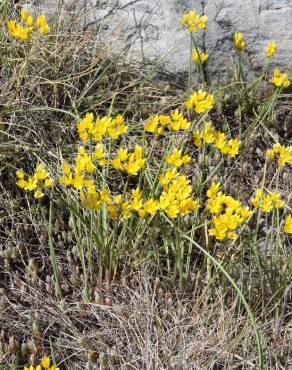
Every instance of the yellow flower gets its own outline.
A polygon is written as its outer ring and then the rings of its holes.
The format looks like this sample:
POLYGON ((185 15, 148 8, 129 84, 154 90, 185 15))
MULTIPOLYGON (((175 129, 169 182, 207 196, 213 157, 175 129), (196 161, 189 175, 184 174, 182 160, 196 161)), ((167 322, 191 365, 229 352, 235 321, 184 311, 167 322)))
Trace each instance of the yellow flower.
POLYGON ((52 179, 46 179, 44 183, 44 187, 47 187, 45 188, 50 187, 54 184, 52 183, 54 183, 52 179))
POLYGON ((235 48, 240 51, 244 49, 246 47, 246 43, 243 39, 243 34, 239 32, 237 32, 234 34, 234 38, 235 48))
POLYGON ((221 132, 217 131, 216 130, 215 137, 215 144, 214 142, 215 147, 219 149, 221 151, 222 151, 226 144, 226 141, 225 134, 221 132))
POLYGON ((182 149, 178 150, 180 149, 175 148, 173 152, 169 156, 165 157, 165 162, 172 165, 176 167, 180 167, 184 165, 185 164, 189 163, 191 159, 190 156, 186 155, 183 156, 182 153, 182 149))
POLYGON ((194 143, 197 147, 201 147, 203 143, 203 136, 201 132, 199 131, 194 131, 193 134, 194 143))
POLYGON ((267 158, 271 160, 275 158, 276 155, 278 158, 278 165, 281 167, 285 166, 287 164, 292 164, 292 146, 286 147, 277 143, 273 145, 273 149, 269 149, 266 153, 267 158))
POLYGON ((17 170, 16 173, 17 178, 18 176, 18 179, 24 179, 25 175, 24 171, 21 169, 22 170, 17 170))
POLYGON ((80 198, 84 205, 89 208, 96 210, 100 208, 101 206, 101 202, 105 202, 109 201, 109 205, 111 202, 109 198, 109 192, 105 189, 101 189, 101 191, 97 191, 94 184, 93 180, 84 180, 80 189, 80 198))
POLYGON ((102 188, 99 192, 100 200, 104 203, 111 206, 112 202, 110 198, 110 193, 108 189, 102 188))
POLYGON ((206 122, 204 126, 204 129, 202 133, 202 138, 205 143, 210 144, 214 142, 216 137, 216 131, 213 126, 211 122, 206 122))
POLYGON ((287 234, 292 234, 292 216, 290 213, 286 218, 284 228, 284 232, 287 234))
POLYGON ((272 149, 268 149, 270 150, 267 150, 266 154, 267 158, 271 160, 274 159, 275 155, 274 151, 272 149))
POLYGON ((22 9, 20 13, 21 17, 22 18, 24 22, 26 22, 30 15, 27 9, 22 9))
POLYGON ((194 144, 199 147, 201 147, 203 143, 212 144, 221 151, 221 153, 225 155, 229 155, 230 157, 234 157, 238 154, 239 150, 240 144, 239 140, 237 138, 231 139, 227 142, 226 141, 225 134, 219 131, 216 131, 211 122, 206 122, 203 131, 195 131, 193 134, 194 140, 194 144))
POLYGON ((167 186, 170 182, 178 176, 177 169, 175 168, 171 168, 173 169, 168 169, 165 173, 161 175, 159 179, 159 183, 163 186, 167 186))
POLYGON ((159 125, 160 123, 159 115, 154 115, 147 123, 146 121, 145 127, 145 131, 156 135, 158 136, 163 134, 164 132, 164 128, 159 125))
POLYGON ((36 199, 40 198, 44 196, 44 193, 40 190, 39 189, 34 192, 34 196, 36 199))
POLYGON ((122 214, 123 218, 128 219, 131 215, 131 206, 130 202, 126 202, 122 203, 122 214))
POLYGON ((93 136, 92 133, 94 126, 94 122, 93 124, 94 119, 94 115, 91 113, 87 113, 83 119, 77 124, 77 130, 79 134, 79 136, 82 141, 86 141, 87 140, 93 136))
POLYGON ((158 201, 153 199, 154 198, 151 198, 144 202, 143 207, 144 212, 149 214, 153 216, 155 215, 159 208, 159 203, 158 201))
POLYGON ((185 130, 189 128, 190 126, 190 121, 189 123, 185 117, 184 117, 182 113, 181 113, 177 110, 170 112, 170 119, 171 119, 169 123, 170 128, 174 131, 185 130))
POLYGON ((136 176, 140 170, 144 167, 145 161, 142 157, 142 147, 136 145, 134 151, 129 157, 128 161, 124 164, 124 171, 125 169, 128 173, 128 174, 136 176))
POLYGON ((157 136, 161 135, 165 132, 165 127, 168 126, 173 131, 185 130, 189 128, 190 126, 190 122, 188 122, 186 118, 185 119, 182 113, 181 113, 177 110, 170 112, 170 116, 164 115, 157 115, 153 116, 150 120, 146 122, 145 127, 145 131, 153 134, 157 136))
MULTIPOLYGON (((170 218, 175 218, 181 215, 183 216, 188 214, 200 207, 198 201, 193 199, 191 195, 192 190, 190 185, 190 181, 184 176, 177 176, 176 170, 174 173, 175 177, 173 180, 167 181, 164 187, 161 195, 159 199, 159 208, 170 218)), ((159 183, 162 183, 161 178, 159 183)), ((169 174, 172 172, 168 172, 169 174)))
POLYGON ((9 32, 11 35, 12 36, 21 40, 22 41, 26 41, 28 38, 31 31, 31 29, 29 28, 24 28, 19 24, 16 22, 12 20, 9 20, 7 23, 7 27, 9 32))
POLYGON ((208 190, 206 194, 208 198, 212 198, 213 196, 217 195, 218 191, 219 192, 221 185, 220 183, 212 183, 211 187, 208 190))
POLYGON ((268 194, 264 194, 263 190, 261 189, 257 189, 255 193, 255 197, 250 200, 255 208, 260 208, 264 213, 268 213, 272 211, 273 209, 277 209, 282 207, 284 203, 283 202, 280 198, 280 194, 274 193, 268 194))
POLYGON ((122 115, 118 115, 117 117, 113 119, 106 116, 101 118, 97 117, 94 123, 94 115, 91 113, 87 113, 81 121, 77 123, 77 129, 79 136, 82 141, 92 140, 97 142, 102 140, 106 134, 112 139, 116 139, 120 137, 120 136, 128 131, 128 126, 124 123, 124 119, 122 115))
POLYGON ((157 136, 162 135, 164 132, 164 127, 171 123, 171 120, 169 116, 163 115, 154 115, 145 125, 145 131, 153 134, 157 136))
POLYGON ((122 195, 118 195, 114 197, 114 200, 115 204, 120 205, 122 202, 122 195))
POLYGON ((46 19, 45 15, 42 14, 37 17, 37 21, 36 22, 39 27, 44 26, 42 25, 46 24, 46 19))
POLYGON ((187 109, 191 109, 194 108, 194 110, 198 113, 203 113, 213 108, 214 100, 214 96, 202 90, 199 90, 190 96, 188 101, 186 101, 185 105, 187 109))
POLYGON ((223 154, 228 155, 233 158, 234 157, 238 154, 239 150, 240 144, 239 140, 236 138, 234 139, 230 139, 227 144, 220 149, 223 154))
POLYGON ((142 157, 142 147, 138 145, 136 145, 133 152, 128 154, 128 153, 127 149, 120 148, 119 151, 117 155, 111 162, 113 166, 116 170, 124 170, 130 175, 136 176, 140 170, 144 167, 145 163, 145 161, 142 157))
POLYGON ((207 192, 207 197, 209 198, 207 202, 207 207, 213 216, 212 218, 213 228, 209 229, 209 235, 214 236, 218 240, 228 239, 232 239, 236 237, 236 230, 252 213, 248 207, 242 207, 241 203, 237 200, 230 196, 226 195, 219 191, 220 187, 219 183, 215 184, 213 183, 207 192))
POLYGON ((26 188, 25 186, 25 190, 31 191, 35 189, 36 189, 37 185, 37 179, 32 178, 34 177, 29 177, 27 183, 26 188))
POLYGON ((200 17, 195 11, 191 11, 186 14, 183 17, 180 22, 182 26, 186 25, 191 33, 197 30, 197 29, 201 30, 205 28, 206 26, 207 18, 208 17, 204 15, 200 17))
POLYGON ((47 25, 46 23, 42 25, 41 26, 39 29, 40 34, 47 34, 50 30, 49 25, 48 27, 48 23, 47 25))
POLYGON ((71 169, 69 165, 67 163, 63 163, 62 165, 62 169, 64 173, 64 174, 69 175, 71 173, 71 169))
POLYGON ((27 181, 23 180, 25 179, 20 179, 20 180, 16 182, 16 185, 19 187, 24 189, 27 185, 27 181))
POLYGON ((39 180, 43 180, 47 178, 48 178, 49 174, 46 172, 45 167, 43 164, 38 164, 40 165, 37 165, 35 172, 35 177, 39 180))
POLYGON ((289 79, 287 74, 285 73, 281 73, 279 69, 276 68, 273 73, 273 76, 271 80, 269 81, 277 87, 282 87, 286 88, 290 86, 291 83, 289 79))
POLYGON ((277 47, 276 43, 272 42, 270 42, 267 46, 265 50, 267 58, 271 58, 276 52, 277 51, 277 47))
MULTIPOLYGON (((73 178, 70 180, 69 178, 68 181, 69 185, 72 185, 75 189, 80 190, 81 190, 81 189, 83 185, 84 180, 84 176, 79 174, 77 175, 73 178)), ((65 182, 64 183, 65 185, 65 182)))
POLYGON ((122 115, 118 115, 117 117, 110 122, 108 129, 108 134, 112 139, 116 139, 120 136, 128 131, 128 127, 124 122, 124 118, 122 115))
POLYGON ((32 16, 29 16, 26 21, 27 26, 29 27, 33 27, 34 23, 34 20, 32 16))
POLYGON ((192 59, 196 64, 200 64, 205 62, 208 58, 208 54, 205 53, 200 51, 201 50, 193 50, 192 59))
POLYGON ((12 36, 15 36, 16 34, 17 25, 15 21, 11 20, 8 20, 7 22, 7 26, 8 30, 12 36))

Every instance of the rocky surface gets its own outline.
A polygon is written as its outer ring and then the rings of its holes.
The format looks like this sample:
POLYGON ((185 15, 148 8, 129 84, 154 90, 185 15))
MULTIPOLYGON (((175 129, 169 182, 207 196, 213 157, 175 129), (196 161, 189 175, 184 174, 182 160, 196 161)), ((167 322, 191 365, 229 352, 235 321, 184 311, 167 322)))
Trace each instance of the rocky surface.
POLYGON ((237 31, 243 32, 248 43, 247 48, 246 68, 250 74, 256 73, 264 63, 264 48, 269 41, 275 41, 278 46, 278 51, 273 63, 282 69, 288 70, 291 66, 292 44, 292 0, 152 0, 42 0, 33 2, 50 12, 55 12, 57 4, 62 7, 62 14, 71 13, 78 14, 84 28, 97 26, 98 37, 112 47, 114 51, 124 50, 130 58, 153 61, 176 73, 187 74, 189 67, 189 32, 181 27, 179 21, 184 12, 195 9, 200 14, 205 13, 209 18, 206 30, 195 34, 199 44, 209 55, 207 68, 210 79, 217 77, 225 78, 228 74, 228 68, 231 72, 234 64, 233 34, 237 31))

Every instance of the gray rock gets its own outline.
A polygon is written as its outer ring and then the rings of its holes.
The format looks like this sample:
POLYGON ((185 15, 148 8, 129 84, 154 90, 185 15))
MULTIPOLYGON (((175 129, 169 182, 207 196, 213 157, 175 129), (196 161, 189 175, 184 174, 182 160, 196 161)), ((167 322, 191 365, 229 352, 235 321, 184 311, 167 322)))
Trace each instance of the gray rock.
POLYGON ((219 77, 226 80, 229 73, 233 73, 235 66, 235 53, 233 45, 233 34, 237 31, 243 32, 247 43, 245 63, 245 69, 248 75, 255 75, 262 67, 265 60, 265 47, 270 40, 278 44, 278 51, 272 62, 272 67, 276 66, 284 70, 291 68, 292 42, 292 0, 195 0, 191 1, 183 0, 98 0, 41 0, 37 3, 46 10, 52 12, 56 10, 57 3, 61 5, 63 17, 67 13, 78 14, 84 28, 97 27, 97 32, 100 41, 105 42, 116 52, 125 51, 130 59, 149 60, 177 74, 187 75, 189 68, 189 50, 190 40, 188 31, 180 26, 179 22, 183 14, 190 10, 195 10, 200 14, 205 14, 209 17, 206 30, 194 33, 199 45, 210 55, 206 68, 211 81, 219 77))

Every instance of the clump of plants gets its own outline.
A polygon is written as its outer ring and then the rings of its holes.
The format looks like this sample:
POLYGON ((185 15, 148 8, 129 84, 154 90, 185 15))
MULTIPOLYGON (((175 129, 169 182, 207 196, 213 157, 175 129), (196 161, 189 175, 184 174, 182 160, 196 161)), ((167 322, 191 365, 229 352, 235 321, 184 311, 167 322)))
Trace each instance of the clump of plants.
MULTIPOLYGON (((243 33, 234 33, 234 45, 237 61, 236 84, 213 92, 206 84, 204 64, 208 62, 208 55, 198 47, 195 35, 206 27, 207 17, 192 11, 182 16, 181 25, 187 28, 191 40, 190 55, 197 68, 197 82, 193 83, 190 68, 189 85, 185 94, 177 100, 176 106, 166 107, 137 122, 115 106, 116 92, 103 115, 93 108, 80 113, 72 101, 71 121, 74 139, 70 152, 60 148, 52 154, 52 165, 36 153, 32 153, 36 166, 27 170, 27 158, 23 158, 24 167, 12 166, 16 184, 23 199, 22 206, 39 215, 44 223, 49 254, 46 269, 52 269, 52 277, 46 284, 53 285, 56 296, 64 302, 69 294, 61 271, 68 266, 59 263, 59 248, 53 234, 56 213, 61 207, 66 217, 67 228, 70 232, 70 239, 82 278, 76 283, 77 275, 72 274, 70 282, 81 291, 82 303, 94 302, 93 289, 115 284, 131 271, 155 271, 186 295, 188 283, 198 276, 209 291, 219 286, 223 296, 229 296, 228 287, 232 287, 238 304, 252 325, 257 345, 258 363, 253 365, 261 370, 265 368, 265 345, 261 325, 266 307, 271 303, 281 308, 281 300, 291 276, 291 240, 292 228, 291 195, 284 190, 287 183, 286 170, 292 170, 292 146, 284 142, 273 132, 270 123, 284 88, 290 85, 289 75, 276 69, 271 73, 268 65, 277 52, 277 45, 272 42, 265 47, 266 64, 256 81, 245 82, 242 63, 247 46, 243 33), (262 153, 259 167, 251 174, 256 180, 251 188, 235 182, 245 177, 249 144, 259 130, 268 138, 268 145, 262 153), (218 117, 224 109, 225 92, 236 97, 237 110, 250 117, 248 126, 240 119, 234 124, 218 117), (263 81, 268 81, 275 87, 266 101, 257 104, 256 110, 248 111, 248 101, 255 96, 263 81), (252 295, 252 272, 248 267, 249 263, 257 271, 259 282, 258 301, 254 301, 252 295)), ((9 37, 15 38, 15 48, 23 48, 23 57, 28 67, 30 50, 35 42, 49 43, 54 24, 49 26, 43 13, 35 19, 23 8, 20 12, 21 23, 15 20, 8 20, 6 26, 9 37), (44 35, 48 39, 36 40, 44 35)), ((23 368, 28 370, 59 369, 45 356, 39 364, 23 368)), ((73 257, 68 249, 68 261, 73 257)), ((283 312, 276 309, 278 317, 283 312)))

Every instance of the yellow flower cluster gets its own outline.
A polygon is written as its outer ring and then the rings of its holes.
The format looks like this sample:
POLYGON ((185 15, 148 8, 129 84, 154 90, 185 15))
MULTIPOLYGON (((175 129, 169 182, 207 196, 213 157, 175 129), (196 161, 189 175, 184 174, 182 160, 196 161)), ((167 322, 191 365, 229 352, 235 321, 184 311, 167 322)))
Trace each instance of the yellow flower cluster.
POLYGON ((192 189, 189 180, 187 180, 186 176, 180 175, 177 173, 176 168, 168 169, 160 178, 160 184, 163 185, 163 190, 161 195, 159 199, 159 206, 162 211, 165 212, 168 217, 172 219, 178 217, 179 215, 183 216, 189 214, 199 208, 199 202, 191 196, 192 189))
POLYGON ((173 152, 168 156, 165 157, 165 162, 176 167, 180 167, 190 162, 191 159, 189 155, 182 155, 182 149, 179 149, 175 148, 173 152))
POLYGON ((205 53, 200 51, 201 50, 193 50, 192 59, 196 64, 200 64, 205 62, 208 58, 208 54, 205 53))
POLYGON ((191 33, 196 31, 197 29, 202 30, 206 28, 206 24, 207 20, 208 19, 206 15, 200 16, 194 11, 190 11, 184 15, 180 22, 182 26, 187 26, 189 30, 191 33))
POLYGON ((277 50, 277 46, 276 43, 272 42, 270 42, 267 46, 265 50, 267 58, 271 58, 275 54, 277 50))
POLYGON ((141 218, 148 216, 153 216, 160 210, 164 212, 169 218, 174 218, 180 215, 184 216, 199 208, 199 203, 191 197, 191 190, 190 181, 184 176, 180 176, 175 168, 166 171, 166 173, 160 176, 160 183, 163 187, 163 190, 158 200, 151 197, 151 198, 144 200, 142 198, 142 191, 138 188, 132 190, 132 196, 130 200, 123 202, 121 195, 114 198, 114 202, 110 204, 108 202, 108 211, 111 218, 115 219, 118 215, 120 213, 124 219, 128 219, 132 214, 132 212, 136 212, 141 218))
POLYGON ((181 114, 178 110, 174 110, 176 111, 171 112, 169 116, 167 115, 156 115, 151 118, 145 125, 145 131, 154 134, 158 136, 163 134, 167 126, 173 131, 187 130, 190 126, 190 122, 188 122, 186 118, 185 119, 182 113, 181 114))
POLYGON ((16 171, 16 175, 18 179, 17 183, 16 181, 17 186, 27 191, 34 191, 34 197, 36 198, 40 198, 44 196, 43 190, 52 186, 53 184, 53 180, 49 177, 49 173, 45 170, 45 168, 43 164, 38 164, 35 171, 32 176, 27 176, 23 170, 20 170, 16 171))
POLYGON ((113 119, 109 117, 101 117, 103 118, 97 117, 95 121, 93 113, 87 113, 83 119, 77 124, 77 129, 80 139, 83 141, 91 140, 96 142, 100 141, 104 138, 106 134, 112 139, 116 139, 120 137, 120 136, 128 131, 128 127, 124 121, 124 116, 120 115, 113 119))
POLYGON ((112 202, 110 198, 110 194, 108 190, 104 188, 100 190, 96 190, 93 180, 85 180, 83 184, 83 188, 80 192, 80 198, 84 205, 89 208, 96 210, 97 210, 101 207, 102 203, 106 204, 111 206, 112 202))
POLYGON ((81 190, 84 183, 85 178, 87 174, 92 174, 95 169, 95 163, 103 167, 106 163, 105 155, 103 151, 103 148, 101 144, 97 144, 95 148, 95 153, 88 154, 85 147, 81 146, 78 150, 78 155, 76 156, 74 169, 72 169, 67 163, 63 163, 62 168, 64 175, 60 178, 60 182, 66 186, 71 186, 76 189, 81 190))
POLYGON ((222 154, 227 155, 231 157, 235 157, 239 151, 240 143, 237 138, 227 141, 224 133, 216 130, 215 129, 211 122, 206 122, 203 131, 195 131, 193 134, 194 139, 194 143, 197 147, 201 147, 204 144, 213 144, 216 148, 220 150, 222 154))
POLYGON ((284 226, 284 232, 287 234, 292 234, 292 216, 290 213, 286 218, 284 226))
POLYGON ((122 203, 121 204, 121 209, 122 217, 126 219, 128 219, 131 215, 133 211, 137 212, 139 216, 139 217, 143 218, 150 215, 150 216, 154 216, 157 212, 159 209, 159 203, 156 199, 150 198, 145 201, 143 201, 142 197, 142 193, 139 188, 137 188, 132 190, 132 197, 130 201, 126 201, 122 203))
POLYGON ((286 165, 287 164, 292 164, 292 146, 286 147, 285 146, 278 143, 277 143, 273 145, 273 149, 269 149, 266 154, 267 156, 267 158, 271 159, 271 160, 275 158, 275 156, 278 156, 278 165, 281 167, 286 165))
POLYGON ((51 364, 50 358, 47 356, 45 356, 42 360, 40 364, 35 367, 32 365, 31 365, 28 367, 24 367, 24 369, 22 370, 41 370, 45 369, 52 370, 60 370, 53 364, 51 364))
MULTIPOLYGON (((11 36, 19 39, 22 41, 26 41, 31 33, 33 31, 35 22, 33 18, 28 11, 29 10, 23 9, 21 12, 21 18, 25 24, 24 28, 21 24, 14 20, 9 20, 7 23, 7 27, 9 32, 11 36)), ((49 27, 46 21, 46 16, 42 14, 37 17, 36 22, 37 27, 38 25, 38 32, 41 34, 45 34, 49 32, 49 27)))
POLYGON ((37 17, 36 23, 39 28, 39 33, 44 34, 48 33, 50 29, 47 23, 45 15, 42 14, 37 17))
POLYGON ((291 83, 289 79, 287 74, 285 73, 281 73, 279 69, 276 68, 273 72, 273 76, 270 81, 274 86, 278 87, 282 87, 286 88, 290 86, 291 83))
POLYGON ((185 103, 185 107, 190 110, 194 108, 194 110, 198 113, 203 113, 213 108, 214 100, 214 96, 202 90, 199 90, 191 95, 187 101, 185 103))
POLYGON ((199 208, 199 204, 197 200, 193 199, 191 195, 192 191, 189 180, 185 176, 181 175, 177 172, 177 168, 189 163, 191 159, 189 155, 182 155, 182 149, 175 148, 173 152, 168 156, 165 157, 165 162, 174 167, 167 169, 161 176, 160 174, 159 182, 163 189, 159 199, 159 208, 170 218, 174 218, 180 215, 184 216, 199 208))
POLYGON ((255 197, 251 200, 252 203, 255 208, 260 208, 264 213, 268 213, 272 211, 273 209, 277 209, 282 207, 284 203, 283 202, 280 198, 280 194, 276 193, 266 194, 265 195, 262 189, 257 189, 255 193, 255 197))
POLYGON ((120 148, 117 155, 111 162, 113 166, 116 170, 124 170, 130 175, 136 176, 140 170, 144 167, 145 163, 145 159, 143 159, 142 154, 142 147, 138 145, 136 145, 133 152, 128 154, 128 150, 123 148, 120 148))
POLYGON ((241 202, 237 200, 230 196, 223 194, 220 190, 221 185, 218 183, 213 183, 207 192, 208 201, 207 202, 207 207, 212 215, 212 222, 214 227, 208 230, 209 234, 210 235, 214 236, 217 240, 232 239, 236 237, 236 230, 252 213, 248 207, 242 207, 241 202))
POLYGON ((244 49, 246 47, 246 43, 243 39, 243 34, 239 32, 236 32, 234 35, 234 40, 235 48, 240 51, 244 49))

